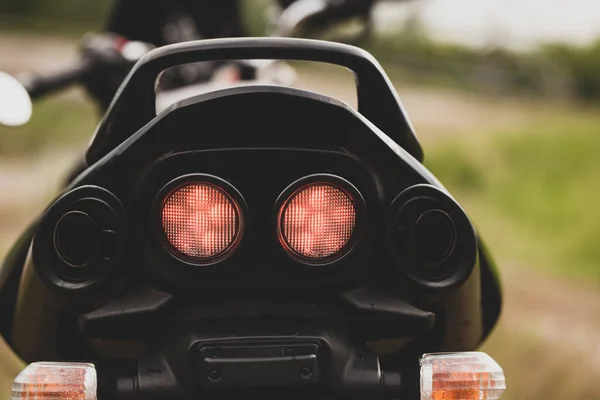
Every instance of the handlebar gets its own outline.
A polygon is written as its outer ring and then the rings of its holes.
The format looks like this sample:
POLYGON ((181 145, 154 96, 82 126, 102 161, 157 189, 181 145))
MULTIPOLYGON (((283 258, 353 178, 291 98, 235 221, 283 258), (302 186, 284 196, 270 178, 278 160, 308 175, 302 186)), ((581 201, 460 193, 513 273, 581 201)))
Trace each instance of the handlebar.
POLYGON ((93 71, 93 64, 86 60, 82 60, 77 65, 51 75, 24 75, 19 77, 19 79, 29 94, 32 99, 36 99, 52 92, 56 92, 64 89, 72 85, 80 82, 93 71))
POLYGON ((154 47, 150 44, 136 41, 129 41, 116 35, 108 34, 101 35, 89 35, 82 48, 83 57, 74 65, 56 73, 43 75, 35 74, 22 75, 18 78, 33 100, 42 97, 47 94, 65 89, 73 85, 84 81, 100 70, 123 67, 130 67, 141 57, 154 47))
POLYGON ((325 12, 329 6, 329 0, 300 0, 287 7, 280 15, 270 36, 288 37, 293 35, 297 28, 303 24, 303 22, 318 14, 325 12))
POLYGON ((289 37, 294 36, 299 28, 306 24, 313 23, 314 27, 318 28, 327 24, 333 22, 356 16, 364 17, 368 17, 373 6, 377 0, 299 0, 288 7, 281 13, 275 25, 272 36, 289 37))

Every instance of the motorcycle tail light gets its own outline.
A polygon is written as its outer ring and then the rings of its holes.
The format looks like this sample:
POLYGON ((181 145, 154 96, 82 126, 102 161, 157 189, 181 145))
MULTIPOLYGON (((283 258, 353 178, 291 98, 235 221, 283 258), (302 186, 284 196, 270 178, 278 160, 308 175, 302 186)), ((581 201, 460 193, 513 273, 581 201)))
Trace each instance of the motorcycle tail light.
POLYGON ((477 400, 481 399, 496 400, 500 398, 506 389, 506 383, 504 373, 502 369, 493 358, 483 352, 463 352, 455 353, 424 354, 421 360, 421 400, 477 400))
POLYGON ((279 224, 279 239, 288 252, 305 259, 316 261, 324 260, 341 253, 350 241, 354 233, 356 222, 356 211, 354 199, 344 190, 330 183, 312 183, 301 188, 292 194, 284 203, 280 211, 279 224))
POLYGON ((184 185, 171 192, 164 201, 162 209, 162 224, 166 238, 173 248, 185 256, 198 261, 207 261, 224 255, 235 246, 241 235, 242 222, 239 206, 231 196, 221 188, 209 183, 199 182, 184 185))
POLYGON ((34 399, 39 400, 97 400, 97 379, 94 364, 72 363, 44 362, 38 362, 29 365, 21 372, 13 382, 10 400, 34 399))

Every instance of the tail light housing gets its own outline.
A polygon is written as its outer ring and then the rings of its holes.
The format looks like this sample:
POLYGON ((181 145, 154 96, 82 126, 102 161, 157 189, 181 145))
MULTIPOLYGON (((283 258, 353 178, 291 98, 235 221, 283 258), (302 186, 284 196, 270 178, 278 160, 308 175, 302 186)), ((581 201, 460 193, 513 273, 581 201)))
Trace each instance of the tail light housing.
POLYGON ((241 197, 234 188, 226 182, 214 177, 204 176, 187 176, 169 184, 162 192, 162 204, 160 210, 160 226, 162 230, 165 246, 173 256, 190 264, 201 266, 213 264, 227 258, 234 250, 241 240, 244 224, 241 202, 241 197))
POLYGON ((364 201, 361 195, 354 186, 342 178, 330 175, 316 175, 304 178, 294 183, 282 193, 278 202, 278 212, 277 231, 279 240, 286 253, 298 261, 308 265, 327 265, 340 259, 348 254, 353 248, 357 241, 357 235, 361 227, 361 219, 364 201))

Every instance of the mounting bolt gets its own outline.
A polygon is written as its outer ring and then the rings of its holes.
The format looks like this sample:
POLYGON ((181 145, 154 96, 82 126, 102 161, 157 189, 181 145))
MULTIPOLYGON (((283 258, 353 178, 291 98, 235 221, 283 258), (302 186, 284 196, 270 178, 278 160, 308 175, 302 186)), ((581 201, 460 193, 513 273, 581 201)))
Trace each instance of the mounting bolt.
POLYGON ((303 379, 308 379, 312 376, 312 372, 311 368, 307 366, 304 366, 300 368, 300 374, 303 379))
POLYGON ((221 379, 221 375, 219 371, 215 369, 213 369, 208 373, 208 377, 210 381, 215 382, 219 381, 221 379))

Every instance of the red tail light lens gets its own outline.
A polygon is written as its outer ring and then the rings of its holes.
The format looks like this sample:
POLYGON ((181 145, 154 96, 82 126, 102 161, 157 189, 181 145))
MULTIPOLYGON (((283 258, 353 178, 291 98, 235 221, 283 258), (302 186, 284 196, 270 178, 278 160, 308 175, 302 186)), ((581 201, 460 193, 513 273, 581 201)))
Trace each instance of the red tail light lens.
POLYGON ((330 183, 313 183, 305 186, 293 193, 283 205, 280 213, 279 228, 280 240, 289 251, 296 255, 309 260, 320 261, 336 255, 342 251, 350 241, 354 233, 356 222, 356 211, 355 204, 351 196, 344 190, 330 183))
POLYGON ((180 253, 190 258, 200 261, 210 260, 224 255, 235 246, 241 236, 241 218, 239 206, 231 196, 222 189, 212 184, 211 183, 191 183, 180 187, 169 194, 164 202, 162 210, 162 225, 168 242, 180 253))

